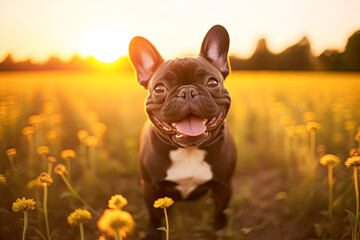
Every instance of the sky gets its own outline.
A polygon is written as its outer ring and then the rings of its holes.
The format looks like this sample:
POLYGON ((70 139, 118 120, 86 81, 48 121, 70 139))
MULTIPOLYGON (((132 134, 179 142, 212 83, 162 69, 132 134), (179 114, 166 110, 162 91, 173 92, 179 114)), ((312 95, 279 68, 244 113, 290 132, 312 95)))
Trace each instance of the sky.
POLYGON ((165 59, 187 55, 196 55, 199 51, 202 40, 208 30, 215 24, 221 24, 227 29, 230 35, 230 55, 235 55, 241 57, 249 57, 255 49, 257 42, 260 38, 266 38, 270 50, 276 53, 297 42, 306 35, 311 42, 313 54, 317 55, 326 49, 334 49, 343 50, 349 36, 360 28, 360 0, 205 0, 147 0, 141 1, 133 0, 127 1, 117 0, 0 0, 0 61, 10 52, 17 61, 31 58, 38 62, 45 61, 51 56, 57 56, 67 61, 72 55, 77 54, 83 57, 93 55, 97 58, 106 62, 127 54, 128 44, 132 37, 139 35, 144 37, 151 41, 165 59))

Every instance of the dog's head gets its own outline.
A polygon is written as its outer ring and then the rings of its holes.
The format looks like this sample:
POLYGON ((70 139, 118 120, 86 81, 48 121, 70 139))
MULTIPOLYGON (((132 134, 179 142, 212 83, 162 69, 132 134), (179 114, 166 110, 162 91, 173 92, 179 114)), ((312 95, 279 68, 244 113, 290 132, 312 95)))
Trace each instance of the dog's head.
POLYGON ((179 58, 164 61, 154 46, 147 39, 140 37, 134 37, 130 43, 129 50, 130 59, 136 71, 138 82, 150 91, 146 101, 146 111, 152 123, 164 138, 173 144, 182 147, 198 146, 209 143, 218 135, 226 117, 231 101, 229 93, 224 86, 224 81, 229 73, 230 69, 228 58, 229 40, 229 35, 225 28, 217 24, 209 30, 202 43, 199 56, 179 58))

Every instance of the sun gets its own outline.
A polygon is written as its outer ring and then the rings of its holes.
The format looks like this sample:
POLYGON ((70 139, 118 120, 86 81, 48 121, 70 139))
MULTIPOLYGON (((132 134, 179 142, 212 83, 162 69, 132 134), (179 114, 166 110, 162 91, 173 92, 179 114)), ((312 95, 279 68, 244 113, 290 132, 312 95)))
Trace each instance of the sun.
POLYGON ((130 35, 125 32, 117 27, 97 27, 99 28, 93 29, 86 34, 80 47, 80 52, 85 55, 90 55, 95 57, 99 61, 105 63, 111 63, 116 61, 122 56, 127 54, 128 45, 130 41, 130 35))

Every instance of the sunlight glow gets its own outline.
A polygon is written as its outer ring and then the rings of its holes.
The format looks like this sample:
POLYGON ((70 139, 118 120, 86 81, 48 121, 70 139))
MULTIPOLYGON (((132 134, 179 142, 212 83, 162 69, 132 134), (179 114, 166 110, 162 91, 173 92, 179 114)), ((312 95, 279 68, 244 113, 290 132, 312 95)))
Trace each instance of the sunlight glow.
POLYGON ((93 56, 101 62, 106 63, 111 63, 116 61, 122 56, 127 54, 127 48, 130 41, 130 36, 126 33, 117 27, 111 27, 100 27, 93 29, 86 34, 84 36, 80 49, 81 54, 89 56, 93 56))

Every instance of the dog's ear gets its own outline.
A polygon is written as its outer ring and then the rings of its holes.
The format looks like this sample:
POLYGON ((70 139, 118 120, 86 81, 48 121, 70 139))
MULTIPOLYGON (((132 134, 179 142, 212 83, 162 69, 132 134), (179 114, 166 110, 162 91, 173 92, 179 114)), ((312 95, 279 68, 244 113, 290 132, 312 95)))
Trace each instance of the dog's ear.
POLYGON ((163 59, 155 47, 146 39, 142 37, 137 36, 132 39, 129 45, 129 55, 132 63, 135 69, 137 76, 138 82, 147 89, 148 87, 148 83, 151 77, 159 66, 164 60, 163 59))
POLYGON ((212 63, 216 67, 217 67, 222 74, 225 80, 230 71, 230 65, 228 57, 228 53, 230 41, 228 32, 223 26, 219 25, 215 25, 209 30, 204 39, 202 43, 200 52, 199 56, 203 57, 212 63))

